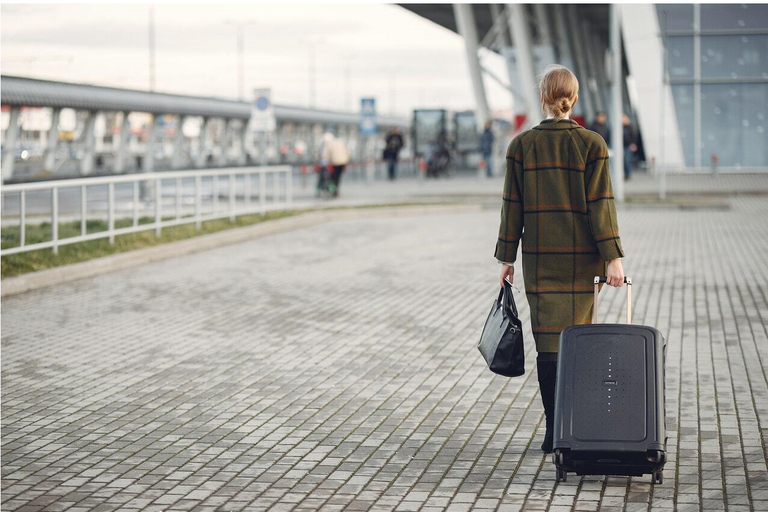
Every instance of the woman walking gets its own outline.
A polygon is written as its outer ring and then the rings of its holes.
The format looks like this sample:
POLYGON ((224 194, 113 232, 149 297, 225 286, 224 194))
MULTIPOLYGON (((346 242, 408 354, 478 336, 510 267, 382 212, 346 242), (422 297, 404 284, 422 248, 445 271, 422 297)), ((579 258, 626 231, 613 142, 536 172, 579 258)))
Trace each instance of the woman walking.
POLYGON ((609 286, 622 286, 624 277, 621 259, 624 255, 620 240, 610 177, 606 142, 598 133, 583 128, 569 117, 578 98, 579 82, 571 71, 561 65, 549 65, 539 84, 542 110, 548 117, 538 125, 517 135, 508 146, 500 230, 494 256, 502 263, 501 280, 513 280, 518 247, 522 239, 522 269, 537 353, 537 367, 540 390, 546 417, 546 434, 541 449, 545 452, 552 452, 557 356, 560 332, 567 326, 590 323, 593 305, 593 277, 606 274, 609 286))

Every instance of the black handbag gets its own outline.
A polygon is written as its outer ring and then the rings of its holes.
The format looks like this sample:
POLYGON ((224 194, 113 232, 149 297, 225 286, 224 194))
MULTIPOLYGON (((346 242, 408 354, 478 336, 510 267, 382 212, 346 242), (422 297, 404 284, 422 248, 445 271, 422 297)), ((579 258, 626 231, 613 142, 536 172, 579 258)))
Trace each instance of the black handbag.
POLYGON ((506 281, 500 291, 498 298, 494 301, 484 327, 478 347, 490 370, 497 374, 509 377, 522 376, 525 372, 525 360, 522 327, 514 300, 511 284, 506 281))

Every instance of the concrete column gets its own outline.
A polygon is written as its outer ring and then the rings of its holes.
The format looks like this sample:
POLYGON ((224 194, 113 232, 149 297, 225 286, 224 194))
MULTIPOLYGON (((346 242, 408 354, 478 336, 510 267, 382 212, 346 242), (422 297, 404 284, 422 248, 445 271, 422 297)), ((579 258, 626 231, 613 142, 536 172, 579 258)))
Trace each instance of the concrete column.
POLYGON ((19 122, 20 106, 12 106, 11 109, 8 129, 6 133, 6 138, 4 146, 4 152, 2 166, 2 174, 3 180, 9 180, 13 175, 16 145, 19 137, 20 129, 19 122))
POLYGON ((149 128, 149 138, 146 144, 145 152, 144 165, 142 172, 154 172, 154 148, 156 140, 157 123, 156 121, 158 116, 154 113, 149 128))
MULTIPOLYGON (((567 4, 565 7, 567 10, 565 14, 570 41, 572 41, 577 69, 573 70, 580 82, 580 89, 584 89, 589 77, 589 73, 586 61, 584 45, 581 36, 578 20, 578 13, 574 4, 567 4)), ((582 93, 578 96, 584 107, 584 114, 588 121, 594 120, 595 114, 595 109, 591 95, 587 86, 587 94, 582 93)))
POLYGON ((482 72, 477 53, 479 45, 472 4, 453 4, 453 8, 459 33, 464 39, 468 62, 468 65, 475 98, 478 131, 482 131, 485 122, 490 119, 485 90, 482 78, 482 72))
POLYGON ((537 125, 544 116, 541 108, 540 93, 537 87, 533 61, 530 44, 531 38, 523 4, 508 4, 509 18, 512 39, 516 50, 517 63, 521 84, 521 89, 526 105, 526 120, 521 129, 525 130, 537 125))
POLYGON ((196 164, 198 168, 204 167, 206 165, 207 149, 207 134, 209 127, 210 118, 204 116, 202 126, 200 127, 199 142, 199 150, 196 161, 196 164))
POLYGON ((549 22, 546 10, 548 5, 542 3, 538 3, 533 5, 534 13, 535 14, 537 27, 541 36, 541 44, 552 44, 552 31, 549 22))
POLYGON ((61 108, 52 108, 51 125, 48 132, 44 160, 44 171, 52 172, 55 168, 55 163, 56 151, 58 143, 58 131, 61 108))
POLYGON ((499 34, 501 47, 507 47, 511 46, 510 34, 505 19, 502 19, 503 14, 502 11, 502 6, 499 4, 490 3, 489 5, 491 12, 492 18, 498 21, 501 25, 499 34))
POLYGON ((700 4, 694 4, 693 7, 693 71, 694 75, 693 96, 693 125, 694 167, 697 171, 701 169, 702 163, 701 155, 702 149, 701 110, 701 17, 700 4))
POLYGON ((120 174, 125 171, 125 163, 131 132, 129 118, 129 112, 126 111, 122 113, 123 117, 121 125, 121 129, 119 135, 119 144, 115 158, 114 169, 115 173, 120 174))
POLYGON ((184 115, 177 115, 177 131, 175 135, 172 159, 171 165, 173 169, 180 169, 183 165, 183 154, 184 144, 183 125, 187 117, 184 115))
POLYGON ((613 3, 610 7, 610 18, 609 25, 611 57, 612 99, 611 126, 612 161, 610 167, 612 171, 612 183, 615 198, 617 202, 624 202, 623 127, 622 121, 623 107, 622 103, 623 97, 623 81, 621 44, 619 23, 620 18, 619 5, 613 3))
POLYGON ((89 111, 83 135, 84 154, 80 164, 80 174, 83 176, 87 176, 91 174, 93 170, 95 147, 95 140, 94 131, 96 118, 98 113, 95 111, 89 111))
POLYGON ((232 135, 232 119, 223 118, 224 130, 222 138, 220 145, 221 149, 218 161, 218 165, 222 166, 226 166, 228 163, 228 156, 227 152, 231 141, 232 135))
MULTIPOLYGON (((239 165, 247 165, 247 154, 248 156, 247 148, 248 120, 242 120, 240 124, 239 135, 239 142, 240 152, 237 161, 239 165)), ((278 128, 279 131, 279 125, 278 128)))
MULTIPOLYGON (((565 18, 564 6, 560 4, 554 4, 551 6, 555 29, 552 35, 560 63, 578 75, 578 71, 575 66, 571 43, 568 36, 568 30, 565 18)), ((576 105, 574 111, 574 115, 582 115, 584 111, 583 103, 580 100, 576 105)))
POLYGON ((598 70, 598 62, 600 53, 593 44, 593 36, 591 24, 586 20, 582 20, 580 26, 584 44, 586 61, 589 71, 589 75, 585 84, 587 88, 592 96, 595 111, 605 110, 602 99, 602 93, 598 88, 597 78, 599 73, 598 70))

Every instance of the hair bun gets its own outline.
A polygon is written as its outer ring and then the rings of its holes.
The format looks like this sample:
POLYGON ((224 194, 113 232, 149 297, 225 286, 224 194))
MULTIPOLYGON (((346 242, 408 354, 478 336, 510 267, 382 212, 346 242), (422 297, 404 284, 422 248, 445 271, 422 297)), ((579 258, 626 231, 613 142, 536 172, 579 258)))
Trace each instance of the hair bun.
POLYGON ((562 112, 566 113, 571 110, 571 105, 568 99, 564 98, 562 99, 561 99, 559 103, 560 109, 562 112))

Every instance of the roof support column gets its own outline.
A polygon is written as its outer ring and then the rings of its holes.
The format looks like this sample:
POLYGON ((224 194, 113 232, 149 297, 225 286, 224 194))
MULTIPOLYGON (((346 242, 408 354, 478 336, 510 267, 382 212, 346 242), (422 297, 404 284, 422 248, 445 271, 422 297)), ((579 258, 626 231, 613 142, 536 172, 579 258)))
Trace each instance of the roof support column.
POLYGON ((95 123, 97 115, 97 111, 89 111, 83 135, 84 152, 83 157, 80 163, 80 175, 87 176, 91 174, 93 170, 95 146, 95 123))
POLYGON ((5 148, 2 164, 2 176, 3 180, 8 180, 13 176, 16 145, 19 137, 20 129, 19 120, 20 106, 11 106, 9 125, 6 133, 5 148))
POLYGON ((157 114, 153 114, 149 127, 149 132, 145 150, 144 167, 141 172, 154 172, 154 148, 156 140, 157 124, 157 114))
POLYGON ((200 128, 198 145, 199 149, 197 156, 196 166, 199 168, 206 166, 207 150, 207 133, 209 128, 210 118, 208 117, 203 117, 203 121, 200 128))
POLYGON ((129 112, 125 111, 122 114, 122 118, 121 129, 119 135, 119 143, 115 159, 114 168, 114 172, 121 175, 125 170, 125 161, 131 132, 130 127, 129 112))
POLYGON ((599 53, 594 45, 593 32, 589 20, 581 20, 580 28, 580 33, 583 35, 586 61, 589 71, 589 76, 586 85, 592 95, 594 102, 594 107, 596 111, 600 111, 604 110, 601 91, 600 91, 597 79, 599 75, 598 64, 598 57, 599 53))
MULTIPOLYGON (((552 34, 556 40, 557 53, 562 64, 573 72, 578 76, 578 71, 575 66, 573 54, 571 50, 572 47, 568 35, 568 30, 565 18, 564 6, 561 4, 553 4, 551 5, 555 26, 555 30, 552 34)), ((584 109, 584 104, 580 101, 576 103, 574 115, 577 112, 583 115, 584 109)))
POLYGON ((226 166, 229 161, 228 155, 228 151, 232 136, 232 119, 224 118, 223 119, 224 128, 222 138, 220 144, 220 152, 218 162, 218 166, 226 166))
POLYGON ((183 131, 183 125, 187 117, 186 115, 177 115, 177 130, 175 135, 172 159, 172 169, 180 169, 183 164, 182 156, 183 157, 184 138, 183 131))
POLYGON ((484 125, 490 118, 489 112, 478 54, 478 49, 479 45, 472 4, 453 4, 453 8, 459 33, 464 39, 467 54, 468 64, 476 105, 477 126, 479 131, 483 130, 484 125))
POLYGON ((52 108, 51 125, 48 132, 44 160, 44 170, 50 172, 54 171, 57 146, 58 142, 58 132, 61 108, 52 108))
POLYGON ((611 60, 612 100, 611 125, 611 143, 613 160, 610 166, 614 195, 617 202, 624 202, 624 170, 623 125, 622 121, 623 109, 623 75, 621 45, 619 4, 610 4, 610 14, 609 28, 610 38, 611 60))
POLYGON ((537 124, 542 116, 542 112, 539 92, 536 85, 536 80, 531 49, 531 40, 524 4, 508 4, 509 22, 513 43, 516 50, 517 63, 521 84, 521 89, 526 105, 526 122, 521 126, 522 130, 531 128, 537 124))
MULTIPOLYGON (((240 165, 247 165, 247 145, 248 123, 246 120, 242 120, 240 124, 239 135, 239 147, 240 151, 237 162, 240 165)), ((279 133, 280 126, 278 124, 277 128, 279 133)))
MULTIPOLYGON (((565 6, 567 10, 566 16, 568 20, 567 26, 570 39, 573 43, 576 63, 578 69, 574 71, 581 84, 586 84, 589 78, 589 73, 585 57, 585 51, 583 42, 582 42, 578 20, 578 13, 574 4, 569 4, 565 6)), ((595 110, 593 100, 587 86, 587 93, 579 96, 580 100, 583 100, 585 115, 588 121, 594 120, 595 114, 595 110)))

